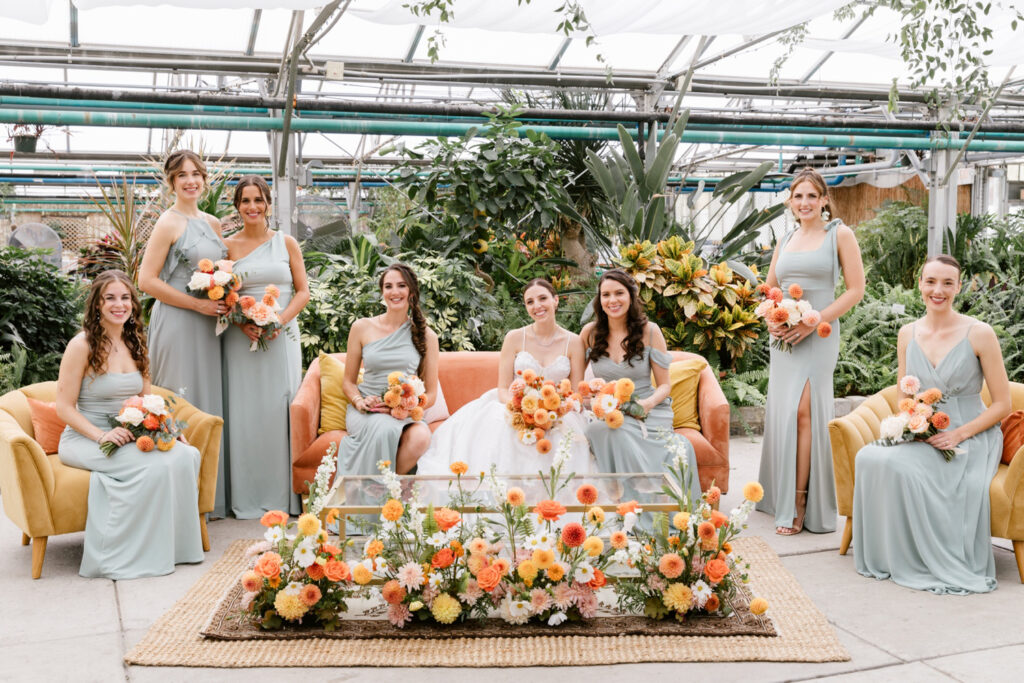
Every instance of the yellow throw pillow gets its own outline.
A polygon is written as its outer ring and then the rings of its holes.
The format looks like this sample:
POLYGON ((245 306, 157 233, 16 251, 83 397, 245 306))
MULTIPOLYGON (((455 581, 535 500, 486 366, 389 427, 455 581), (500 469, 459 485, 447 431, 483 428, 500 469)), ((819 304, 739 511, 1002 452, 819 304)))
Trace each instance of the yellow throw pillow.
POLYGON ((319 356, 321 403, 319 434, 335 430, 346 430, 346 414, 349 401, 343 390, 343 383, 345 368, 345 363, 332 356, 321 352, 319 356))
POLYGON ((697 395, 701 373, 708 363, 701 357, 672 362, 669 369, 670 395, 672 399, 674 429, 687 428, 700 430, 697 395))

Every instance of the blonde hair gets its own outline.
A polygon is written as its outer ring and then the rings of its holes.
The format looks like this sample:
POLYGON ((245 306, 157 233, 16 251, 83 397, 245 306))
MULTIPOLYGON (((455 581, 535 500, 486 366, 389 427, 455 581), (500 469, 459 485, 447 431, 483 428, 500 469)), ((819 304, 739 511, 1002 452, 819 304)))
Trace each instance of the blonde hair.
POLYGON ((173 181, 174 175, 181 170, 186 160, 192 161, 200 173, 203 179, 204 185, 207 185, 208 173, 207 168, 204 162, 198 154, 190 150, 177 150, 169 155, 164 163, 163 170, 165 181, 172 190, 174 186, 173 181))

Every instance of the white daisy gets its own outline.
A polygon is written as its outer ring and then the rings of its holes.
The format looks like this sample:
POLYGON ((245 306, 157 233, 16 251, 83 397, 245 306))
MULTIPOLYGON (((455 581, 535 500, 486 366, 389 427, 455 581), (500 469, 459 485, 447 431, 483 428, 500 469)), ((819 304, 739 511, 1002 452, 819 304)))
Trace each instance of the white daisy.
POLYGON ((283 539, 284 535, 283 529, 279 526, 275 526, 267 529, 264 534, 264 539, 268 542, 275 545, 283 539))
POLYGON ((595 576, 593 568, 587 563, 581 563, 576 569, 574 573, 574 579, 581 583, 589 583, 595 576))

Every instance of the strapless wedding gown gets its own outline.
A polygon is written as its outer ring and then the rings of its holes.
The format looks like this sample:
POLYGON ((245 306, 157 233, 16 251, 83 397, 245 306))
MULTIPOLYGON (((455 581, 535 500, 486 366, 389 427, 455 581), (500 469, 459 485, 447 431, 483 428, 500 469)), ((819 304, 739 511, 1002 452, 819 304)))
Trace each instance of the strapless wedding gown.
MULTIPOLYGON (((573 434, 569 461, 563 472, 588 473, 596 471, 585 434, 586 419, 579 413, 571 412, 563 416, 558 426, 548 432, 548 437, 555 448, 544 456, 533 446, 526 446, 519 441, 517 433, 508 423, 506 405, 499 400, 497 389, 493 389, 459 409, 434 432, 429 450, 418 461, 418 474, 448 474, 451 462, 462 461, 469 465, 468 476, 477 476, 481 470, 488 473, 493 463, 500 474, 534 474, 540 471, 547 472, 563 438, 571 430, 573 434)), ((563 354, 548 366, 543 366, 526 350, 518 352, 513 366, 517 373, 530 369, 547 379, 557 383, 570 375, 570 359, 563 354)))

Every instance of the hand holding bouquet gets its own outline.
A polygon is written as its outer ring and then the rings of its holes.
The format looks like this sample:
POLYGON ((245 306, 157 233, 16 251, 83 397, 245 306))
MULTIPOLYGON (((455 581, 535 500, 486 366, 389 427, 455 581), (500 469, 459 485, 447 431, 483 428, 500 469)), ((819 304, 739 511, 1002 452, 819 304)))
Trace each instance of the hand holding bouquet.
POLYGON ((566 413, 577 408, 579 404, 579 396, 572 391, 571 383, 565 378, 557 385, 552 381, 548 381, 531 369, 525 369, 509 386, 510 398, 506 406, 509 423, 517 431, 520 442, 528 446, 535 446, 539 453, 546 454, 552 450, 551 440, 546 438, 547 432, 555 427, 566 413))
MULTIPOLYGON (((899 412, 882 420, 880 427, 880 437, 874 444, 888 446, 915 441, 925 441, 940 431, 946 429, 950 423, 950 418, 946 413, 936 410, 935 406, 942 401, 942 392, 935 387, 920 392, 921 385, 919 379, 911 375, 905 375, 899 382, 900 391, 910 395, 899 402, 899 412)), ((953 460, 959 449, 938 449, 946 461, 953 460)))
POLYGON ((641 421, 645 420, 647 416, 647 411, 634 396, 635 383, 628 378, 621 378, 613 382, 605 382, 601 377, 591 380, 586 390, 581 386, 581 394, 595 392, 591 405, 592 412, 598 419, 603 419, 610 428, 617 429, 622 426, 625 414, 641 421))
POLYGON ((278 314, 281 309, 277 300, 280 295, 280 289, 275 285, 271 284, 266 286, 262 299, 258 301, 253 296, 242 296, 239 300, 240 311, 236 311, 231 320, 241 325, 248 324, 253 324, 261 328, 260 336, 250 344, 250 351, 254 352, 257 350, 266 351, 268 347, 268 337, 271 337, 283 327, 278 314))
POLYGON ((388 375, 388 388, 383 397, 383 404, 370 408, 371 412, 386 412, 397 419, 402 420, 409 418, 415 421, 422 421, 426 402, 425 387, 423 381, 414 374, 408 374, 396 371, 388 375))
POLYGON ((242 280, 239 275, 233 273, 234 261, 223 259, 215 262, 205 258, 199 261, 198 270, 194 271, 189 282, 186 287, 194 296, 207 298, 214 301, 223 301, 228 309, 226 313, 218 316, 215 331, 218 336, 227 329, 230 321, 229 316, 239 300, 238 290, 241 286, 242 280))
MULTIPOLYGON (((187 424, 173 418, 163 397, 155 394, 129 397, 123 404, 120 413, 110 419, 111 426, 124 428, 131 432, 140 451, 148 452, 156 448, 161 451, 171 450, 176 439, 180 437, 187 424)), ((109 457, 120 447, 112 441, 105 441, 99 445, 104 454, 109 457)))
MULTIPOLYGON (((802 299, 803 293, 802 286, 793 282, 788 288, 788 294, 793 298, 784 298, 782 290, 777 287, 768 287, 764 284, 758 285, 758 290, 765 298, 756 308, 755 313, 764 319, 771 325, 782 326, 790 330, 802 323, 817 329, 817 334, 823 339, 831 334, 831 325, 827 322, 822 321, 820 312, 816 311, 808 301, 802 299)), ((794 345, 778 337, 773 337, 771 347, 781 351, 791 352, 794 345)))

